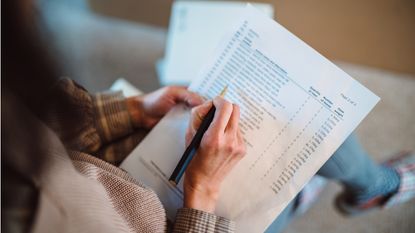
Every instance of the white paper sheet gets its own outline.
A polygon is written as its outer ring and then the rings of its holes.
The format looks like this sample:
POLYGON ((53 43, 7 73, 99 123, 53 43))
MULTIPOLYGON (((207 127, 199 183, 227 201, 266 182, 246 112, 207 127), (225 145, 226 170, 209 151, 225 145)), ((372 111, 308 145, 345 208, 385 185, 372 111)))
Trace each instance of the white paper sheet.
MULTIPOLYGON (((217 95, 225 85, 229 85, 227 99, 241 106, 241 128, 247 144, 247 154, 226 179, 223 184, 216 213, 236 221, 237 225, 237 232, 263 232, 356 127, 380 99, 329 61, 277 23, 257 11, 252 6, 248 6, 243 16, 230 31, 198 77, 189 88, 209 99, 217 95)), ((121 166, 138 179, 145 177, 144 182, 154 189, 159 195, 168 212, 169 217, 174 217, 175 211, 182 203, 182 185, 175 189, 167 181, 184 151, 184 133, 188 123, 189 111, 183 106, 178 106, 159 123, 121 166), (136 171, 144 165, 144 171, 136 171)))
MULTIPOLYGON (((245 7, 246 3, 242 2, 218 1, 175 1, 172 7, 170 22, 166 47, 166 53, 161 66, 157 65, 161 85, 170 85, 174 84, 187 85, 196 78, 198 73, 215 49, 223 35, 226 31, 239 16, 245 7)), ((273 10, 272 5, 263 3, 255 3, 254 6, 272 18, 273 14, 273 10)))
POLYGON ((110 90, 115 91, 122 91, 124 96, 127 97, 133 96, 135 95, 139 95, 143 94, 143 92, 134 86, 124 78, 118 78, 113 84, 110 88, 110 90))

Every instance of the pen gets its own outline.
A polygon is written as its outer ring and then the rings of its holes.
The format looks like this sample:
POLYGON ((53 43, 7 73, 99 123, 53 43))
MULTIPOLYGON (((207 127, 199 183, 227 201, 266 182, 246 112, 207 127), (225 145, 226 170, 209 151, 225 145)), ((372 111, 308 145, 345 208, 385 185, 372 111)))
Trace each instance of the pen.
MULTIPOLYGON (((214 105, 213 105, 202 121, 196 133, 188 147, 186 149, 168 181, 174 185, 178 184, 186 169, 190 163, 196 152, 201 142, 202 138, 204 134, 207 130, 213 119, 216 109, 214 105)), ((228 88, 227 84, 222 91, 219 96, 224 97, 228 88)))

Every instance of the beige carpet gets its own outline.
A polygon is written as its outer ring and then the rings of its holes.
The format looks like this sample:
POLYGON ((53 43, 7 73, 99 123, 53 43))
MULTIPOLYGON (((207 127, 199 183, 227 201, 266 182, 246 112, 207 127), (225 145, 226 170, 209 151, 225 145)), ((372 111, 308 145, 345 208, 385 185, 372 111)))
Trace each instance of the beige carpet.
MULTIPOLYGON (((89 16, 80 16, 75 19, 70 18, 74 15, 71 11, 65 19, 62 12, 54 11, 55 16, 50 15, 54 22, 49 25, 52 32, 50 36, 52 43, 58 47, 56 54, 56 59, 61 62, 66 74, 74 78, 93 91, 102 90, 109 87, 116 78, 123 77, 144 91, 153 90, 159 86, 154 68, 154 62, 163 55, 164 43, 166 32, 160 29, 108 19, 89 16)), ((343 69, 381 97, 381 101, 362 123, 357 130, 361 140, 367 149, 378 162, 386 159, 392 154, 402 149, 415 149, 415 77, 352 65, 339 63, 343 69)), ((335 211, 332 204, 335 196, 341 188, 333 183, 324 191, 318 204, 304 216, 294 221, 285 232, 348 232, 415 232, 415 201, 387 210, 373 212, 365 216, 353 218, 344 218, 335 211)))

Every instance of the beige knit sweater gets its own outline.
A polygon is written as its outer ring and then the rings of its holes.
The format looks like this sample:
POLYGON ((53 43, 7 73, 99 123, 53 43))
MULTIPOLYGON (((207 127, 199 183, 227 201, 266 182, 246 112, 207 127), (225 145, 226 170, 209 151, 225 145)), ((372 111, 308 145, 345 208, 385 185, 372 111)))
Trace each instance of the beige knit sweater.
POLYGON ((126 136, 127 145, 134 145, 127 137, 134 131, 125 106, 125 101, 120 93, 110 93, 91 96, 87 91, 70 80, 64 78, 45 96, 45 109, 35 114, 26 108, 11 92, 3 91, 2 124, 3 149, 2 154, 2 196, 2 216, 3 232, 163 232, 167 231, 182 232, 233 232, 234 222, 199 210, 182 208, 177 213, 174 223, 168 227, 164 208, 155 193, 114 165, 119 163, 124 157, 116 154, 124 144, 118 143, 118 149, 103 149, 105 145, 126 136), (60 105, 62 97, 67 99, 65 106, 60 105))

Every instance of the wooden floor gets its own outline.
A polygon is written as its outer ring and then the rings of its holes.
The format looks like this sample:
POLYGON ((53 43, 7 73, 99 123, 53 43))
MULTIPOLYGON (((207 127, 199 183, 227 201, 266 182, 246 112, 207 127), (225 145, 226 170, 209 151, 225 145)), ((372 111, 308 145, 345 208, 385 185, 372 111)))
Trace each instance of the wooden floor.
MULTIPOLYGON (((267 2, 273 4, 276 12, 276 20, 328 58, 339 60, 407 73, 415 74, 415 0, 368 0, 350 1, 328 0, 291 0, 287 1, 277 0, 263 0, 267 2)), ((172 0, 154 0, 150 1, 140 0, 90 0, 92 8, 97 12, 115 17, 167 27, 172 0)))

